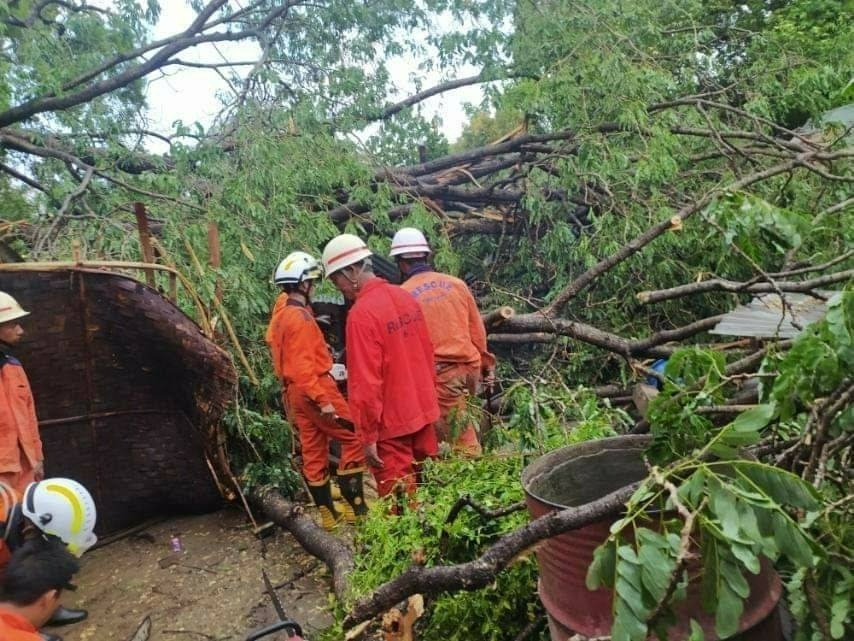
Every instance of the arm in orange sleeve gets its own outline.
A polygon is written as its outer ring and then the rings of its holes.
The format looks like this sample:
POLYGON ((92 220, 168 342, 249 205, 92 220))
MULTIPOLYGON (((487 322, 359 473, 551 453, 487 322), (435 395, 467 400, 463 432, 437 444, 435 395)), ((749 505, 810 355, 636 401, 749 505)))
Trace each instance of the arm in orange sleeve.
POLYGON ((288 323, 286 329, 288 340, 282 347, 283 370, 286 378, 311 400, 319 405, 331 403, 332 399, 327 395, 320 383, 320 376, 325 374, 318 371, 317 361, 314 357, 319 349, 326 350, 325 344, 313 318, 307 313, 288 323))
POLYGON ((382 374, 383 368, 383 351, 381 342, 376 334, 375 328, 351 318, 347 323, 346 334, 348 381, 348 401, 357 435, 364 444, 374 444, 379 438, 381 425, 383 390, 382 374))
POLYGON ((470 291, 466 288, 465 293, 467 299, 468 311, 469 333, 473 344, 477 349, 481 358, 481 371, 486 372, 494 369, 496 365, 496 360, 494 356, 488 352, 487 345, 486 330, 481 315, 474 298, 470 291))

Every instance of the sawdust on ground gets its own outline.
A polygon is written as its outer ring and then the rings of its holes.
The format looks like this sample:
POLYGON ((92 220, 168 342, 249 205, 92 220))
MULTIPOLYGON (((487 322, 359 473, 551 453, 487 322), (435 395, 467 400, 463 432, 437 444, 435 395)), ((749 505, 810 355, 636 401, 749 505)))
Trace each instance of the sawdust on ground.
MULTIPOLYGON (((290 534, 279 529, 262 541, 256 538, 243 513, 233 507, 207 515, 182 517, 156 523, 137 533, 86 554, 82 560, 82 570, 75 580, 79 590, 65 594, 64 603, 70 607, 83 607, 89 610, 89 618, 82 623, 52 630, 68 641, 129 641, 146 616, 152 617, 149 641, 214 641, 243 640, 250 632, 279 620, 265 592, 261 569, 265 568, 288 616, 302 624, 306 637, 332 624, 329 575, 322 563, 304 552, 290 534), (175 535, 180 537, 184 552, 173 554, 169 540, 175 535)), ((266 637, 264 641, 275 641, 288 638, 283 634, 266 637)))

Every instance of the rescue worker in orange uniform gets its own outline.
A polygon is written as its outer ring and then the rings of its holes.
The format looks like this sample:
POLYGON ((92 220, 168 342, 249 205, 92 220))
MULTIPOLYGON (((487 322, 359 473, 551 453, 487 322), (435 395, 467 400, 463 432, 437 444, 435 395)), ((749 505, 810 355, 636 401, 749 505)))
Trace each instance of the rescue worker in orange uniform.
POLYGON ((367 513, 363 490, 363 476, 365 460, 361 445, 355 434, 348 404, 338 389, 330 372, 333 365, 332 357, 310 307, 311 294, 316 281, 322 276, 317 260, 305 252, 293 252, 280 262, 274 274, 274 282, 284 290, 276 302, 266 336, 272 354, 274 369, 282 382, 287 416, 298 432, 303 456, 303 473, 314 501, 320 510, 322 527, 332 530, 342 518, 333 504, 328 467, 329 440, 338 440, 341 446, 341 455, 338 467, 338 482, 346 504, 343 516, 350 523, 367 513))
POLYGON ((13 487, 18 493, 22 493, 29 483, 44 477, 42 443, 39 433, 33 397, 28 380, 21 363, 8 352, 22 337, 24 333, 19 320, 29 315, 11 295, 0 291, 0 480, 13 487))
MULTIPOLYGON (((61 478, 51 478, 32 483, 26 488, 23 498, 9 486, 0 481, 0 583, 13 554, 34 538, 46 538, 59 541, 75 556, 80 556, 98 540, 94 533, 97 516, 95 504, 89 492, 79 483, 71 479, 61 478)), ((87 616, 87 610, 69 608, 59 605, 51 614, 46 624, 53 626, 66 625, 84 620, 87 616)), ((46 641, 61 641, 60 637, 43 632, 40 637, 46 641)))
POLYGON ((342 234, 332 239, 324 248, 322 260, 326 275, 349 301, 355 301, 347 316, 346 337, 349 403, 358 436, 364 446, 367 462, 377 482, 379 496, 386 496, 397 487, 408 494, 414 493, 420 461, 438 454, 438 445, 433 424, 439 417, 436 395, 432 345, 421 308, 410 294, 373 274, 370 257, 372 253, 361 239, 351 234, 342 234))
POLYGON ((5 641, 40 641, 53 635, 40 635, 37 629, 47 622, 59 605, 63 590, 74 589, 70 582, 73 576, 79 569, 79 563, 59 541, 37 537, 28 541, 14 553, 0 582, 0 640, 5 641))
POLYGON ((479 456, 482 450, 474 422, 467 418, 467 400, 469 396, 476 396, 481 385, 491 388, 494 383, 496 361, 493 355, 488 352, 485 327, 473 296, 465 282, 453 276, 436 271, 427 261, 431 250, 423 233, 416 228, 402 228, 394 236, 390 251, 405 279, 402 288, 411 293, 423 309, 434 351, 440 418, 436 425, 437 435, 440 441, 450 442, 452 438, 451 422, 462 423, 459 433, 452 443, 454 449, 468 456, 479 456))

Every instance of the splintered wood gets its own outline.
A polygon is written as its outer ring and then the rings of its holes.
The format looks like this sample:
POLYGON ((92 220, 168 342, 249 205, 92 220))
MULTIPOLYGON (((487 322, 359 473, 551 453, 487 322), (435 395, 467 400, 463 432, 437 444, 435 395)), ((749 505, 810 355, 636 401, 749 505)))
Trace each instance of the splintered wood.
POLYGON ((422 595, 416 594, 408 598, 405 611, 402 611, 398 608, 393 608, 384 614, 382 620, 382 627, 383 641, 415 641, 414 624, 424 614, 424 600, 422 595))

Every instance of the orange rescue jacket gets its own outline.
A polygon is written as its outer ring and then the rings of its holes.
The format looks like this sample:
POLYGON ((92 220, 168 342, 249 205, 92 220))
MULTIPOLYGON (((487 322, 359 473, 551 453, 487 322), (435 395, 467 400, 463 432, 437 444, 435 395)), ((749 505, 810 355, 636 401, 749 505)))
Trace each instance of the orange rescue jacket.
POLYGON ((12 356, 0 352, 0 473, 21 472, 21 450, 27 458, 31 467, 35 467, 43 461, 42 443, 40 438, 32 393, 27 377, 20 362, 12 356))
POLYGON ((321 331, 310 309, 295 301, 288 301, 287 295, 283 293, 276 301, 266 335, 266 341, 270 346, 275 372, 286 386, 295 386, 307 397, 319 405, 333 402, 328 393, 320 383, 321 377, 327 376, 334 363, 321 331))
POLYGON ((0 609, 0 640, 5 641, 42 641, 42 637, 38 633, 35 627, 25 618, 17 614, 0 609))
POLYGON ((434 271, 423 271, 412 276, 403 283, 402 287, 413 295, 422 307, 434 349, 436 363, 456 363, 477 366, 483 372, 495 368, 495 357, 488 352, 485 327, 473 296, 465 282, 453 276, 434 271))

